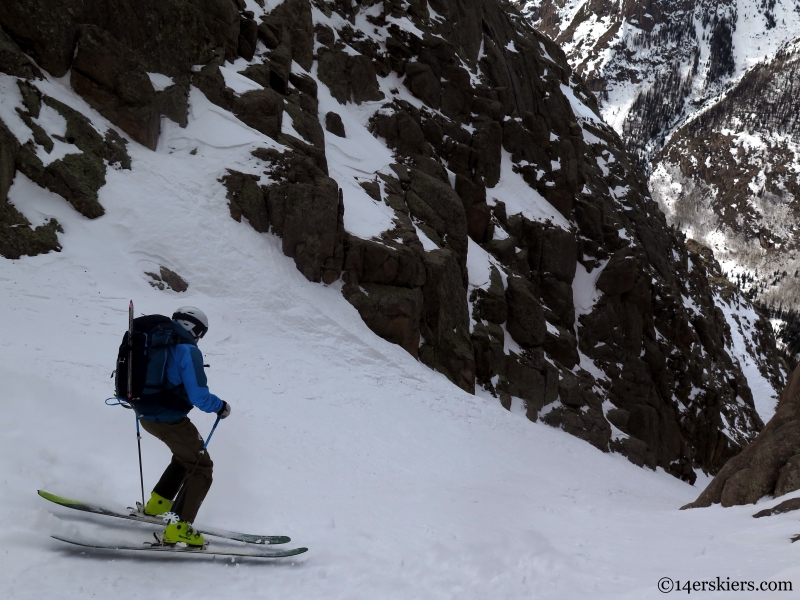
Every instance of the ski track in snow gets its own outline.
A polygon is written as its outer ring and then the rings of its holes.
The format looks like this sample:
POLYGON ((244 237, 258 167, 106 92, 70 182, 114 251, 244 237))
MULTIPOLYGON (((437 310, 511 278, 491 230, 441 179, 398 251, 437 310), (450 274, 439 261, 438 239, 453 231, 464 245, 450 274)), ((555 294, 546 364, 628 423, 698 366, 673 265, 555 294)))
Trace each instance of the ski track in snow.
MULTIPOLYGON (((799 550, 787 540, 800 529, 792 513, 755 521, 753 506, 680 511, 708 482, 702 475, 694 488, 664 473, 639 469, 619 455, 604 454, 577 438, 525 418, 517 400, 511 413, 484 392, 469 396, 392 344, 373 335, 334 285, 309 284, 281 252, 279 239, 231 220, 220 177, 225 166, 252 173, 260 171, 250 150, 276 144, 211 104, 192 89, 190 126, 183 130, 166 121, 157 153, 131 143, 132 171, 109 169, 99 199, 108 212, 98 220, 83 219, 63 200, 17 174, 9 200, 35 223, 55 216, 64 227, 63 252, 0 262, 0 379, 4 393, 3 432, 0 442, 0 538, 3 547, 0 598, 163 598, 313 598, 382 599, 661 598, 655 584, 663 575, 688 581, 727 577, 800 581, 799 550), (199 523, 256 533, 288 535, 311 551, 301 557, 271 561, 142 556, 69 547, 48 537, 58 533, 137 543, 149 540, 154 527, 81 514, 49 504, 35 495, 37 488, 74 498, 127 506, 140 497, 133 414, 102 404, 114 389, 110 376, 132 297, 138 313, 169 313, 180 305, 197 305, 209 314, 212 328, 202 342, 212 391, 233 404, 232 416, 220 424, 208 449, 216 464, 215 482, 200 513, 199 523), (153 289, 144 273, 161 265, 176 271, 191 284, 184 294, 153 289)), ((169 459, 167 448, 146 434, 142 442, 146 486, 149 490, 169 459)), ((103 128, 109 124, 58 80, 41 83, 44 92, 76 107, 103 128)), ((352 142, 328 138, 329 157, 367 150, 352 142)), ((192 419, 205 436, 214 417, 193 410, 192 419)), ((331 171, 352 176, 353 165, 343 158, 331 171)), ((339 106, 348 134, 358 123, 339 106)), ((486 272, 491 259, 476 254, 470 258, 486 272)), ((331 109, 320 85, 320 111, 331 109)), ((514 177, 500 184, 518 189, 514 177)))

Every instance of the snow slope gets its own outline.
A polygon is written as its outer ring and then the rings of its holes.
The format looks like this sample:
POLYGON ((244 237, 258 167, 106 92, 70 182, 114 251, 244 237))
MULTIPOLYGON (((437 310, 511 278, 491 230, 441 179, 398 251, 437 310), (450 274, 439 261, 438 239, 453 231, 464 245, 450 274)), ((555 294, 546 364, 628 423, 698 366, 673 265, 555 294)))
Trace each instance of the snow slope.
MULTIPOLYGON (((109 170, 99 198, 107 213, 94 221, 82 218, 64 201, 17 175, 9 198, 35 225, 52 215, 64 226, 63 252, 0 262, 0 379, 3 391, 3 433, 0 437, 0 598, 263 598, 636 598, 658 598, 658 578, 697 579, 795 580, 800 586, 799 547, 787 539, 799 529, 792 514, 754 521, 752 507, 679 511, 678 507, 696 498, 705 479, 694 488, 665 473, 642 470, 618 455, 603 454, 577 438, 503 409, 494 398, 468 395, 394 345, 373 335, 337 288, 309 283, 281 251, 279 239, 231 219, 219 177, 222 164, 247 170, 251 150, 270 141, 192 94, 189 128, 166 127, 156 153, 130 143, 132 171, 109 170), (71 548, 48 537, 58 532, 136 543, 149 539, 152 526, 106 520, 56 507, 35 496, 39 487, 69 497, 128 505, 140 496, 132 413, 102 404, 112 392, 111 372, 131 297, 138 313, 168 313, 183 304, 202 306, 212 327, 200 346, 209 364, 210 389, 232 404, 233 414, 218 427, 209 449, 216 465, 215 482, 198 519, 211 525, 268 534, 288 534, 311 551, 297 558, 273 562, 215 560, 198 557, 154 557, 71 548), (186 294, 154 289, 144 274, 160 265, 174 269, 191 284, 186 294)), ((165 447, 145 434, 143 452, 146 487, 151 487, 169 459, 165 447)), ((49 81, 46 91, 103 124, 104 120, 59 81, 49 81)), ((205 435, 214 417, 193 411, 192 418, 205 435)))
POLYGON ((733 299, 729 300, 716 296, 717 304, 722 310, 731 332, 732 342, 728 347, 732 356, 739 364, 751 388, 756 409, 765 425, 773 417, 777 409, 779 397, 767 378, 762 373, 757 358, 759 354, 757 350, 753 348, 754 332, 754 325, 760 318, 750 303, 739 302, 733 299))

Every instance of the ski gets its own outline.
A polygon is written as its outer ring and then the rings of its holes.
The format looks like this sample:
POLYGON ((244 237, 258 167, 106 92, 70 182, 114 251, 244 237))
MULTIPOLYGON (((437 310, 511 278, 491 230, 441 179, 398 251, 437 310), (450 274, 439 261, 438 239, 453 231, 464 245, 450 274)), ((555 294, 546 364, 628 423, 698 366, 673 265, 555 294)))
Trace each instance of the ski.
MULTIPOLYGON (((139 522, 163 525, 162 519, 147 515, 137 509, 129 508, 127 513, 121 511, 110 509, 76 500, 60 497, 42 490, 38 490, 38 494, 47 500, 62 506, 80 511, 139 522)), ((284 544, 290 542, 292 538, 285 536, 266 536, 242 533, 220 529, 204 527, 193 525, 194 529, 202 534, 227 539, 253 544, 265 544, 269 545, 284 544)))
POLYGON ((143 551, 167 553, 177 553, 259 558, 277 558, 294 556, 307 552, 308 548, 297 548, 286 550, 245 550, 241 551, 233 550, 210 550, 208 546, 193 548, 186 546, 174 546, 155 543, 145 543, 139 546, 121 544, 91 543, 60 536, 53 535, 50 537, 63 542, 83 547, 107 550, 130 551, 143 551))

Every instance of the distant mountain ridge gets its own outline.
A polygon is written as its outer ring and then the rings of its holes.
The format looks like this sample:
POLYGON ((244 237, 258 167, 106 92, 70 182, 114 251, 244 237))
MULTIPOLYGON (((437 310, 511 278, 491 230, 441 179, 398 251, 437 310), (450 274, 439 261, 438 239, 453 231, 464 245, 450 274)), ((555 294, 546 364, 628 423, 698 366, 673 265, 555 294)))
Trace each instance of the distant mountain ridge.
POLYGON ((773 309, 783 308, 796 311, 800 305, 800 155, 800 126, 798 92, 800 72, 800 41, 795 40, 786 44, 774 57, 751 68, 721 100, 691 120, 674 134, 667 145, 654 158, 650 183, 652 192, 673 223, 712 247, 728 273, 753 298, 773 309))
POLYGON ((645 4, 628 0, 613 5, 599 0, 520 0, 518 4, 534 26, 561 44, 571 64, 598 96, 603 116, 623 137, 627 146, 645 165, 663 145, 671 133, 700 110, 711 105, 753 65, 775 54, 783 44, 800 33, 800 4, 795 0, 724 0, 720 2, 705 0, 658 0, 645 4))

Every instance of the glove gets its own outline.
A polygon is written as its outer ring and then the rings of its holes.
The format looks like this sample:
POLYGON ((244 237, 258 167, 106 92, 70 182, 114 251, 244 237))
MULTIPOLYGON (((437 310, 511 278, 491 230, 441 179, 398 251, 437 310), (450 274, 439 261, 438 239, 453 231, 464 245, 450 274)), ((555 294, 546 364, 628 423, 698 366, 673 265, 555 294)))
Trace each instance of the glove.
POLYGON ((231 411, 231 407, 227 402, 223 401, 223 407, 216 413, 219 417, 220 419, 224 419, 228 417, 230 415, 231 411))

